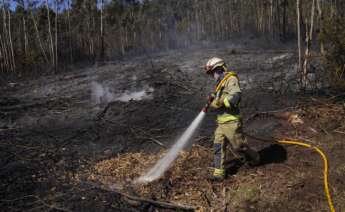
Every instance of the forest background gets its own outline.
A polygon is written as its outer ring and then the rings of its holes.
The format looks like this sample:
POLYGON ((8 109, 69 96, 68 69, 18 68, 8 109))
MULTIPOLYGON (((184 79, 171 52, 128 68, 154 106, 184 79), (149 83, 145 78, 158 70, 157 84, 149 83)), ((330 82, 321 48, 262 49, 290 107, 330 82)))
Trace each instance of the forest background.
POLYGON ((92 64, 96 62, 113 60, 136 54, 145 54, 149 52, 161 51, 178 48, 184 48, 208 42, 218 42, 229 41, 240 38, 269 40, 282 43, 291 41, 299 46, 299 69, 302 81, 308 72, 310 60, 315 57, 323 60, 329 77, 337 88, 344 88, 345 54, 345 1, 337 0, 172 0, 166 1, 156 0, 8 0, 0 0, 1 13, 0 20, 0 72, 10 74, 57 73, 67 69, 73 64, 92 64))

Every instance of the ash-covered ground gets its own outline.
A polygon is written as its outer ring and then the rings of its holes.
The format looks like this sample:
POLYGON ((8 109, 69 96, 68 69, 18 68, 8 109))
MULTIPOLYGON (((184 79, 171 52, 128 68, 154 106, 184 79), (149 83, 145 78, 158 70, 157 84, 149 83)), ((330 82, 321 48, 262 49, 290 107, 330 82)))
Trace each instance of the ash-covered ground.
MULTIPOLYGON (((212 135, 215 128, 214 115, 209 113, 193 140, 198 145, 183 156, 161 180, 141 189, 122 185, 131 185, 125 179, 131 179, 139 174, 132 170, 143 170, 145 164, 149 164, 174 142, 199 112, 206 100, 206 96, 212 91, 214 82, 203 73, 203 65, 211 56, 223 57, 229 68, 239 74, 243 91, 242 111, 244 116, 246 133, 260 138, 285 137, 303 139, 322 148, 329 157, 330 167, 330 189, 337 209, 345 208, 345 186, 343 182, 345 170, 344 141, 345 134, 344 111, 342 103, 338 97, 296 94, 296 53, 288 49, 250 48, 234 44, 214 47, 175 50, 118 61, 58 75, 41 77, 34 79, 3 83, 1 87, 0 108, 0 209, 6 211, 163 211, 167 209, 145 201, 131 201, 122 194, 128 194, 164 202, 182 203, 197 208, 236 211, 328 211, 328 206, 323 190, 323 164, 318 155, 310 150, 292 146, 283 146, 249 137, 250 144, 259 151, 263 159, 262 165, 254 168, 240 167, 236 174, 220 184, 213 184, 205 181, 208 169, 211 165, 212 151, 212 135), (126 170, 123 179, 116 170, 119 161, 125 163, 126 170), (200 196, 188 201, 188 189, 196 188, 200 196), (291 121, 290 116, 302 121, 291 121)), ((322 83, 314 73, 314 81, 310 83, 310 87, 319 87, 322 83)))

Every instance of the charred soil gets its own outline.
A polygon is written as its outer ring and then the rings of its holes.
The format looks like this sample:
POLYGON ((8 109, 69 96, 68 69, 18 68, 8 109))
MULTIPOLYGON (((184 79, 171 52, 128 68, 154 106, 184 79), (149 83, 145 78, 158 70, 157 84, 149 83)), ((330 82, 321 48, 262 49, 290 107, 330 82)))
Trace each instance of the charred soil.
POLYGON ((173 51, 149 57, 145 56, 68 73, 15 83, 8 82, 1 85, 0 112, 0 211, 173 211, 177 210, 232 211, 327 211, 328 207, 323 188, 323 164, 318 154, 310 150, 295 146, 285 146, 275 143, 273 138, 290 138, 299 139, 322 148, 329 158, 330 165, 329 176, 330 189, 338 212, 345 207, 345 157, 343 153, 345 148, 345 124, 343 99, 335 96, 300 95, 293 91, 295 79, 293 73, 294 55, 288 50, 245 49, 234 46, 212 49, 173 51), (261 164, 255 167, 239 166, 224 182, 212 182, 208 180, 212 168, 212 134, 215 126, 213 113, 208 114, 193 140, 194 145, 182 152, 169 171, 157 181, 142 186, 133 182, 162 156, 199 112, 205 101, 205 97, 212 89, 213 82, 199 70, 209 55, 218 55, 229 62, 229 66, 240 74, 244 100, 242 106, 248 143, 259 151, 262 159, 261 164))

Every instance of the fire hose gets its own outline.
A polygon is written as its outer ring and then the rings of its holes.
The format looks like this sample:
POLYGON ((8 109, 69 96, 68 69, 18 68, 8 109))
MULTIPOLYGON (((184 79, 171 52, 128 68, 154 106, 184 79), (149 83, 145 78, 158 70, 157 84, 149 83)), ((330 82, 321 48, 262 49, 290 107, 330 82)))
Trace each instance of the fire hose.
MULTIPOLYGON (((315 151, 320 155, 323 160, 324 164, 323 178, 324 182, 324 189, 325 195, 327 199, 329 208, 331 212, 335 212, 335 210, 331 196, 329 189, 328 174, 328 161, 327 157, 323 151, 318 147, 304 142, 290 139, 277 139, 272 141, 282 144, 289 145, 294 145, 301 146, 307 148, 313 149, 315 151)), ((207 112, 211 104, 215 97, 214 95, 210 95, 206 104, 202 109, 202 112, 207 112)), ((221 89, 224 83, 227 79, 227 77, 226 77, 216 86, 215 91, 216 93, 221 89)), ((264 140, 262 139, 256 138, 255 136, 249 135, 251 137, 255 138, 259 140, 264 140)))
POLYGON ((324 162, 324 173, 323 171, 324 179, 324 190, 328 203, 329 207, 331 212, 335 212, 334 206, 332 200, 329 189, 328 176, 328 162, 327 158, 325 154, 319 147, 308 144, 300 141, 288 140, 277 140, 278 143, 291 145, 295 145, 302 146, 308 148, 310 148, 317 152, 320 155, 324 162))
MULTIPOLYGON (((324 190, 328 203, 329 207, 331 212, 335 212, 334 206, 333 203, 329 189, 328 174, 328 160, 326 155, 325 154, 319 147, 299 141, 297 141, 289 139, 281 139, 276 140, 273 140, 273 141, 281 144, 290 145, 296 145, 312 149, 318 153, 321 157, 323 159, 324 165, 324 170, 323 174, 324 182, 324 190)), ((204 107, 203 107, 202 111, 206 113, 213 99, 212 97, 209 97, 208 101, 204 107)), ((250 135, 248 136, 255 138, 257 137, 250 135)), ((259 139, 257 138, 258 140, 262 140, 264 139, 259 139)))

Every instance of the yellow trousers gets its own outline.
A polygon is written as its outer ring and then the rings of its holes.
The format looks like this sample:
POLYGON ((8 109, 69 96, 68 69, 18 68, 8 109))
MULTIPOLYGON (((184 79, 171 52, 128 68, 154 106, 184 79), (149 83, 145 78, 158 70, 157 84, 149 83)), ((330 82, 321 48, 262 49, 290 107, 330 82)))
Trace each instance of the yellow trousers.
POLYGON ((225 123, 219 124, 215 132, 214 147, 214 164, 215 170, 214 175, 221 175, 225 174, 225 163, 231 159, 236 158, 243 157, 243 153, 248 147, 246 140, 242 132, 242 121, 231 121, 225 123), (234 158, 229 158, 232 155, 234 158), (230 155, 230 151, 232 154, 230 155))

